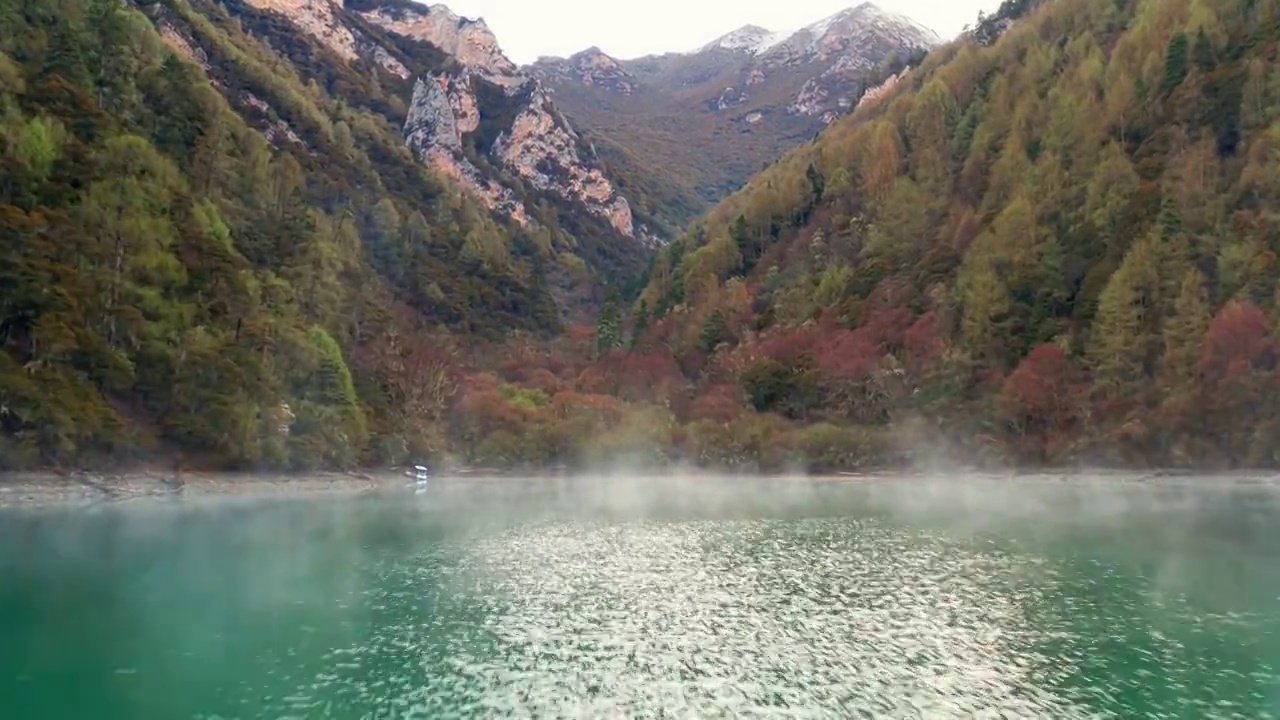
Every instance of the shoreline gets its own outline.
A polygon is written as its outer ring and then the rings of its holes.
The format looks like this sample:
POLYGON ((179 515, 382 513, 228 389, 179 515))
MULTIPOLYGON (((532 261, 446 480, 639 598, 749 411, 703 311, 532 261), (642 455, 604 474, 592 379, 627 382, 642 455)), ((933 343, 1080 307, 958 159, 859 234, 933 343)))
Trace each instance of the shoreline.
POLYGON ((408 478, 400 471, 380 470, 354 473, 323 472, 295 475, 282 473, 242 474, 215 472, 184 472, 177 481, 172 473, 143 472, 97 473, 89 472, 57 473, 40 471, 0 473, 0 509, 112 504, 144 499, 180 498, 318 496, 325 495, 354 495, 392 487, 403 487, 408 478))
MULTIPOLYGON (((404 489, 413 482, 400 467, 347 472, 279 473, 183 472, 178 480, 172 473, 149 471, 127 471, 114 473, 33 471, 0 473, 0 509, 54 507, 80 507, 152 499, 261 498, 355 496, 381 491, 404 489)), ((982 470, 974 468, 958 468, 946 473, 924 469, 877 470, 807 474, 714 472, 673 466, 664 470, 672 474, 695 473, 709 478, 742 476, 747 479, 789 482, 864 484, 898 480, 940 480, 947 476, 987 482, 1056 483, 1071 481, 1174 485, 1193 478, 1212 478, 1207 482, 1196 480, 1191 484, 1209 486, 1234 485, 1280 487, 1280 473, 1263 469, 1220 472, 1200 472, 1170 469, 1117 469, 1103 468, 982 470)), ((433 482, 472 484, 511 482, 563 481, 584 474, 615 475, 605 468, 575 472, 511 472, 496 468, 474 469, 468 468, 433 476, 433 482)), ((662 468, 648 468, 630 474, 640 477, 664 473, 662 468)))

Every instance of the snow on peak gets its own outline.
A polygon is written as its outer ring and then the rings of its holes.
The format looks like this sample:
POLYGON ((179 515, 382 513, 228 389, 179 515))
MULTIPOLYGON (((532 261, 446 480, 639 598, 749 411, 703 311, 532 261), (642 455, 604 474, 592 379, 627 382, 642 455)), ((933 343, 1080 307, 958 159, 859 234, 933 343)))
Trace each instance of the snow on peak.
POLYGON ((699 50, 704 51, 718 48, 734 51, 743 51, 755 54, 762 52, 786 37, 785 34, 775 33, 765 28, 755 25, 746 25, 717 39, 699 50))
POLYGON ((941 42, 936 33, 903 15, 883 10, 871 2, 862 2, 802 28, 781 43, 769 54, 792 57, 839 52, 851 41, 868 33, 896 39, 900 42, 924 46, 933 46, 941 42))
POLYGON ((896 30, 897 35, 907 35, 911 40, 928 45, 934 45, 942 41, 937 34, 904 15, 882 9, 872 2, 862 2, 794 31, 775 32, 756 25, 746 25, 723 36, 696 51, 703 52, 718 49, 745 52, 755 55, 761 55, 780 46, 796 46, 810 49, 830 32, 846 32, 855 27, 873 27, 896 30))

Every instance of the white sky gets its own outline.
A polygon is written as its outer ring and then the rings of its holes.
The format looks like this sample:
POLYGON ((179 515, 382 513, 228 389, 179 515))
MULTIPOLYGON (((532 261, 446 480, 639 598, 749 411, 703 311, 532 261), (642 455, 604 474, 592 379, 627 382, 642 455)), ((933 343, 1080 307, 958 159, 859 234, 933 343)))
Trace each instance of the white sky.
MULTIPOLYGON (((774 31, 795 30, 860 2, 856 0, 442 0, 457 14, 470 18, 483 17, 507 55, 518 64, 528 63, 543 55, 566 56, 595 45, 613 57, 628 59, 654 53, 693 50, 745 24, 759 25, 774 31)), ((995 11, 1001 0, 874 0, 881 8, 902 13, 949 39, 976 20, 979 10, 995 11)))

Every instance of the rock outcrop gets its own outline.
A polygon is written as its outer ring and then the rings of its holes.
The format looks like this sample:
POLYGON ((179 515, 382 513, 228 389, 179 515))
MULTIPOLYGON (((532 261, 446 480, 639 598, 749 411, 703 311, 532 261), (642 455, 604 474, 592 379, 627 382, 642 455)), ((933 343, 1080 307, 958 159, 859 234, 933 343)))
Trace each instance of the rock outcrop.
MULTIPOLYGON (((461 18, 442 5, 390 4, 360 11, 361 18, 388 31, 437 46, 458 61, 460 71, 417 80, 405 128, 406 143, 427 162, 473 191, 492 209, 509 215, 524 225, 530 222, 530 215, 514 190, 483 174, 469 155, 478 152, 489 164, 513 174, 535 192, 557 197, 604 219, 621 236, 650 243, 656 240, 643 228, 636 227, 630 205, 601 170, 591 152, 568 121, 555 108, 540 80, 522 71, 506 57, 484 21, 461 18), (503 118, 492 127, 480 128, 482 114, 503 118), (477 83, 489 83, 501 92, 481 95, 477 83)), ((583 67, 595 67, 602 81, 615 71, 598 51, 581 55, 583 67)))
POLYGON ((404 128, 406 142, 419 158, 473 193, 490 209, 508 215, 523 226, 529 223, 528 212, 510 189, 485 176, 463 153, 463 135, 476 129, 479 122, 479 115, 469 77, 454 78, 442 75, 417 79, 404 128))
POLYGON ((499 136, 493 147, 494 154, 502 160, 503 166, 513 170, 535 188, 553 193, 584 206, 588 211, 607 218, 616 231, 628 237, 634 237, 635 233, 630 205, 614 188, 599 169, 588 165, 579 154, 580 138, 569 125, 551 111, 550 102, 544 90, 534 82, 535 88, 528 102, 508 130, 499 136))
POLYGON ((908 67, 899 72, 891 75, 887 78, 879 85, 867 90, 859 99, 857 107, 865 105, 873 105, 886 95, 909 73, 912 68, 908 67))
POLYGON ((256 9, 274 12, 287 17, 305 32, 321 41, 323 45, 340 57, 351 62, 358 58, 356 35, 338 16, 340 5, 333 0, 244 0, 245 4, 256 9))
MULTIPOLYGON (((656 239, 634 220, 630 205, 601 168, 594 152, 554 106, 540 80, 521 69, 503 53, 497 39, 482 19, 462 18, 443 4, 426 5, 406 0, 237 0, 253 10, 280 14, 343 61, 372 63, 404 81, 413 82, 403 129, 406 144, 419 159, 479 198, 489 208, 527 226, 538 222, 525 203, 530 197, 550 196, 604 220, 620 236, 618 241, 653 243, 656 239), (424 72, 409 69, 403 53, 369 25, 395 36, 427 44, 452 60, 446 67, 424 72)), ((599 51, 580 54, 582 70, 613 90, 626 91, 625 72, 599 51)), ((165 38, 178 50, 194 58, 195 50, 184 46, 180 35, 165 38)), ((274 135, 291 141, 286 128, 277 128, 274 135)))
POLYGON ((594 46, 562 60, 555 58, 544 58, 535 63, 535 75, 541 78, 547 73, 554 73, 558 82, 573 82, 626 96, 631 95, 635 88, 635 78, 616 60, 606 54, 599 48, 594 46))
POLYGON ((466 67, 484 74, 491 80, 500 84, 519 85, 522 78, 515 64, 508 59, 502 51, 495 36, 482 19, 469 19, 458 16, 442 3, 429 6, 409 3, 405 4, 390 4, 358 13, 366 20, 385 29, 407 37, 429 42, 455 58, 466 67))

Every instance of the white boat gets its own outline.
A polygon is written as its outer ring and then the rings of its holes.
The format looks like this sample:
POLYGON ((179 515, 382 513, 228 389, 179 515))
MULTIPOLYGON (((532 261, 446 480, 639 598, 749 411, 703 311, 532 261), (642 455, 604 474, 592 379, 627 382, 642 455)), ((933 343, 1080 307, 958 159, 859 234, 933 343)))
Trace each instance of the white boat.
POLYGON ((416 480, 409 486, 416 488, 415 494, 419 494, 425 492, 431 478, 430 470, 425 466, 419 465, 415 465, 412 470, 405 471, 405 475, 416 480))

